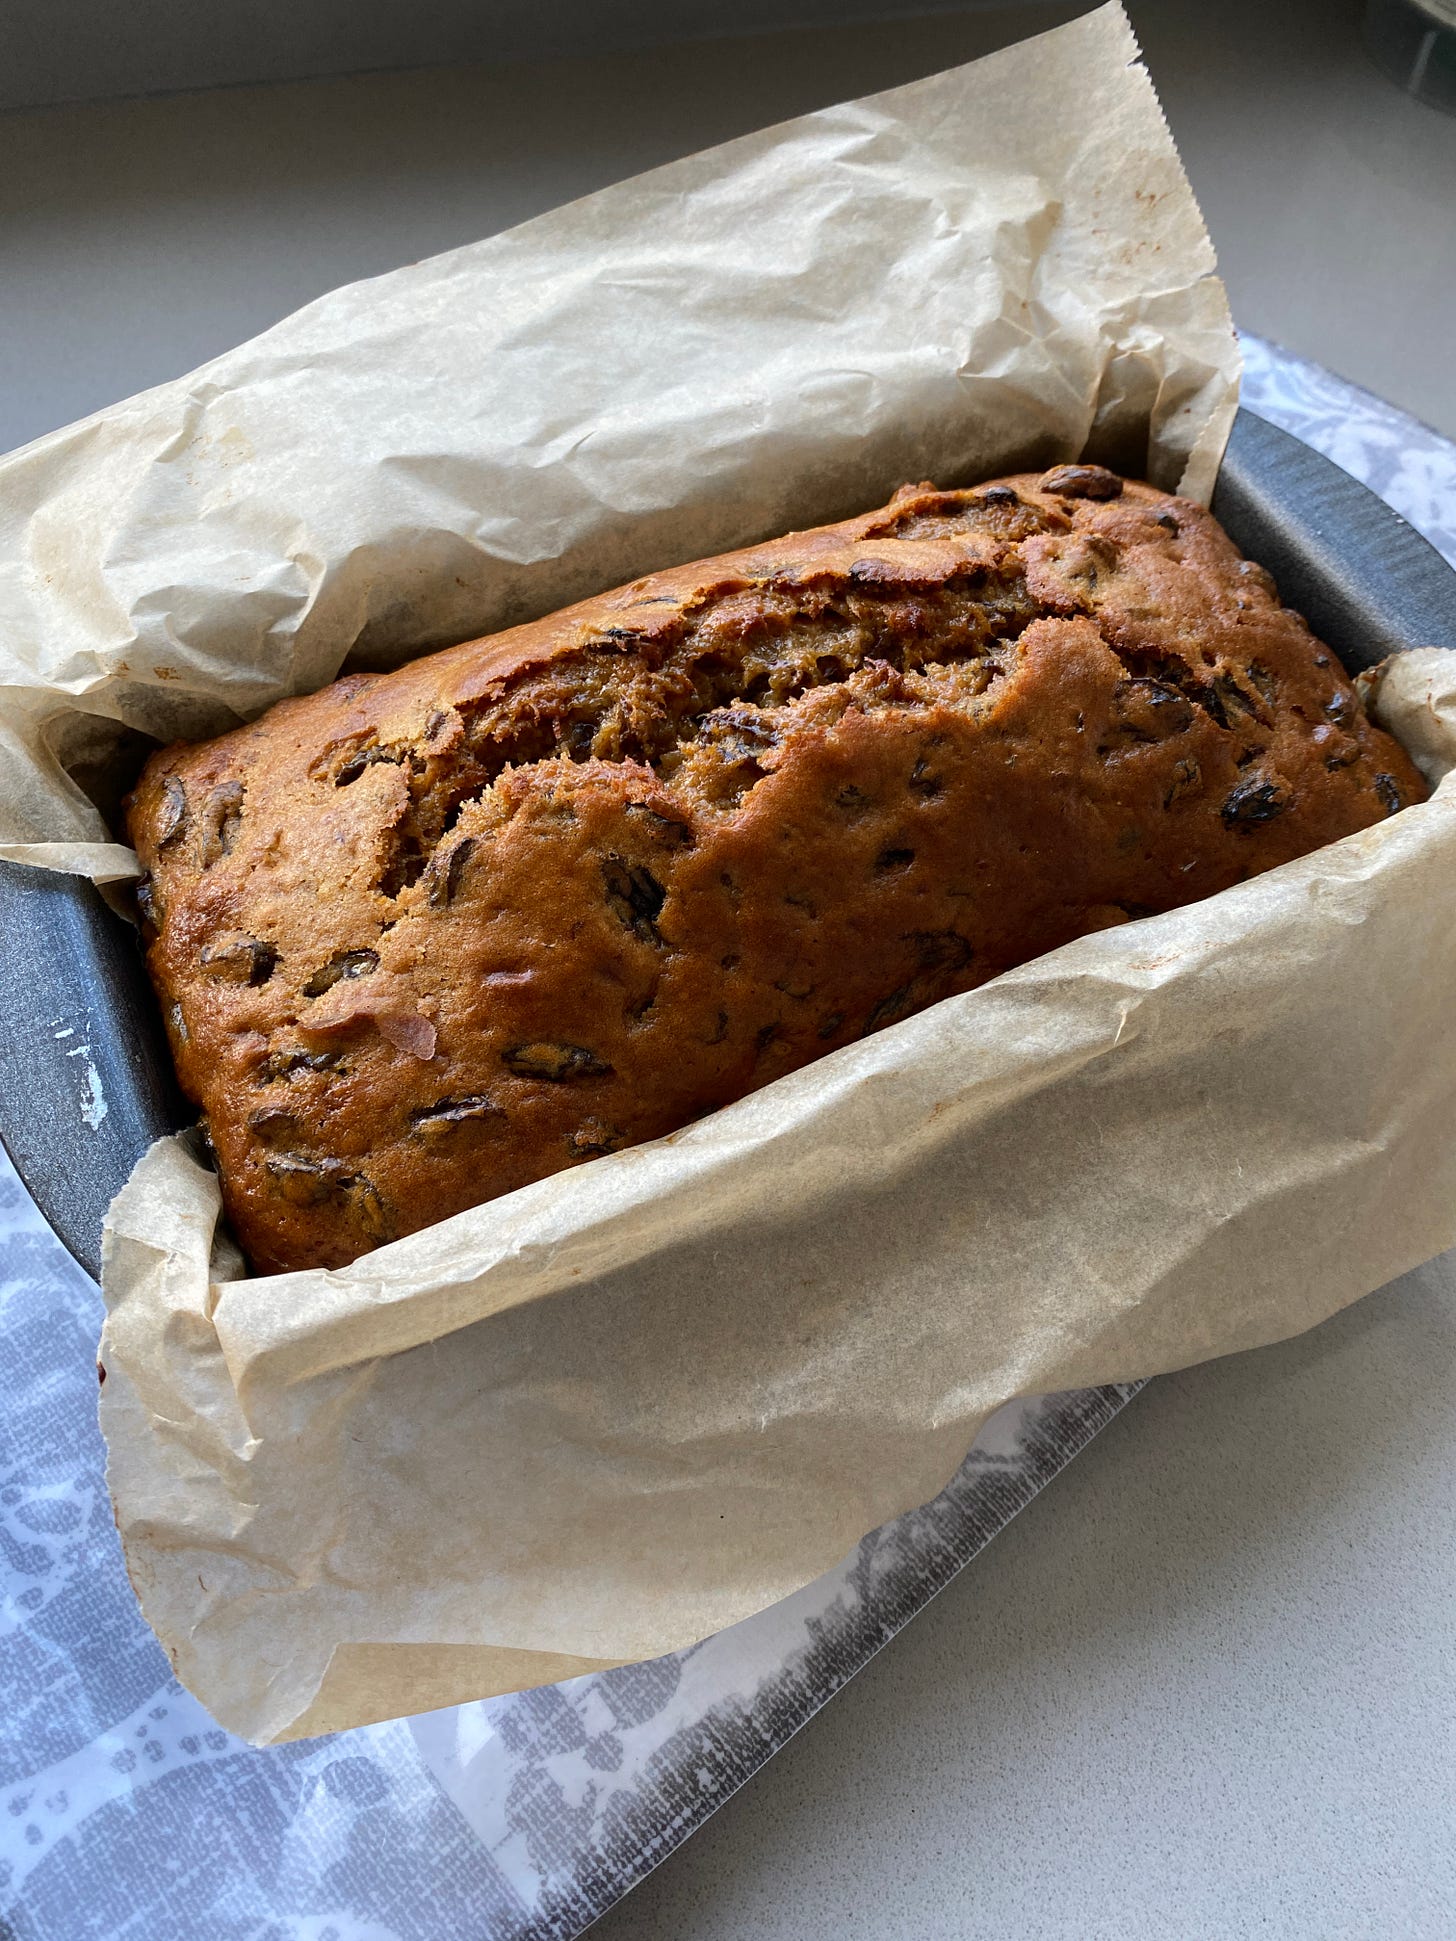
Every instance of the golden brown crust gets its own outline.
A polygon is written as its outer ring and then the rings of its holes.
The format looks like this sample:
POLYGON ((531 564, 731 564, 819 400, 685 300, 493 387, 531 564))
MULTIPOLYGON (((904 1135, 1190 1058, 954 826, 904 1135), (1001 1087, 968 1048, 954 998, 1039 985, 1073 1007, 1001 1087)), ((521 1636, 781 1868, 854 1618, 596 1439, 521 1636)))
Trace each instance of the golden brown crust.
POLYGON ((258 1271, 343 1263, 385 1240, 593 1156, 666 1133, 799 1065, 1089 930, 1195 900, 1368 824, 1426 793, 1405 752, 1370 723, 1340 667, 1202 508, 1088 466, 957 491, 911 486, 863 517, 655 575, 522 628, 435 654, 386 677, 349 677, 207 744, 162 750, 133 795, 129 828, 148 873, 149 956, 184 1089, 206 1111, 233 1226, 258 1271))

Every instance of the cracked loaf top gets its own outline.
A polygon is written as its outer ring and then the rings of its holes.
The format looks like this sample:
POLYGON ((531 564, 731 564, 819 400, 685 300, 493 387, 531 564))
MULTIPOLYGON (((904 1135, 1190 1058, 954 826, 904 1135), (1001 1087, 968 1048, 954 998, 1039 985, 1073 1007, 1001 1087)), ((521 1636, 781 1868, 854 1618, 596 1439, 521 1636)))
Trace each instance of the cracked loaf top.
POLYGON ((129 805, 129 829, 149 876, 138 893, 181 1085, 205 1113, 232 1224, 256 1271, 330 1265, 572 1164, 666 1133, 823 1054, 1086 932, 1199 899, 1393 813, 1426 792, 1403 749, 1371 724, 1341 667, 1202 508, 1087 465, 957 491, 912 485, 870 515, 654 575, 534 623, 277 705, 251 727, 153 756, 129 805))

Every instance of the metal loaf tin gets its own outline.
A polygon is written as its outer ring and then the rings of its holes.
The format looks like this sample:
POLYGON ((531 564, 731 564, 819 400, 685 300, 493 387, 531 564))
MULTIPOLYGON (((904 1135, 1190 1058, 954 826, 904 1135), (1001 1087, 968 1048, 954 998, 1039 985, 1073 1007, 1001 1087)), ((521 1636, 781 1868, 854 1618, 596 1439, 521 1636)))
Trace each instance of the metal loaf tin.
MULTIPOLYGON (((193 1116, 177 1090, 160 1019, 135 934, 83 879, 0 863, 0 1135, 20 1175, 61 1241, 93 1277, 99 1274, 102 1215, 138 1157, 153 1140, 190 1122, 193 1116)), ((1456 645, 1456 574, 1421 536, 1373 493, 1293 437, 1243 409, 1238 414, 1212 507, 1242 552, 1270 568, 1282 593, 1354 673, 1412 645, 1456 645)))

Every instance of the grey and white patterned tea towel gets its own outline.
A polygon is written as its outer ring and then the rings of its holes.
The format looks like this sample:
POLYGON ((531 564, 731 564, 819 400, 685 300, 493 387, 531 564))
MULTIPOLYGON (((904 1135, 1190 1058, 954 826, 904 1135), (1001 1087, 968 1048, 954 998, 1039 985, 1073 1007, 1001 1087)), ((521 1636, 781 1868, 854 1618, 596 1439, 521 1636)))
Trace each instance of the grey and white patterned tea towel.
MULTIPOLYGON (((842 1565, 776 1608, 671 1658, 280 1749, 254 1750, 220 1730, 175 1682, 126 1585, 105 1490, 93 1384, 100 1295, 61 1250, 3 1159, 0 1166, 0 1934, 21 1941, 511 1941, 567 1941, 685 1838, 931 1598, 1132 1396, 1120 1387, 1011 1406, 988 1423, 960 1474, 938 1499, 866 1538, 842 1565)), ((1246 338, 1245 402, 1363 478, 1456 562, 1456 446, 1371 396, 1256 339, 1246 338)))

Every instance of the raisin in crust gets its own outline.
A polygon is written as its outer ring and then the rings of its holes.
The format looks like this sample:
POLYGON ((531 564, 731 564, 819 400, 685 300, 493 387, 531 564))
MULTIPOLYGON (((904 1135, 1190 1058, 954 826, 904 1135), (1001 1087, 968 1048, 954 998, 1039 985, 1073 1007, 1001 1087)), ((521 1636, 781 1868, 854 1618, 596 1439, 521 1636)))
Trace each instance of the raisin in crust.
POLYGON ((1426 793, 1405 752, 1371 723, 1339 665, 1202 508, 1088 465, 957 491, 911 486, 871 514, 646 578, 530 625, 429 656, 387 677, 349 677, 205 745, 171 747, 152 758, 129 806, 129 827, 148 874, 140 900, 180 1081, 206 1117, 233 1226, 257 1271, 332 1265, 517 1186, 669 1131, 831 1050, 1093 929, 1194 901, 1382 818, 1426 793))

